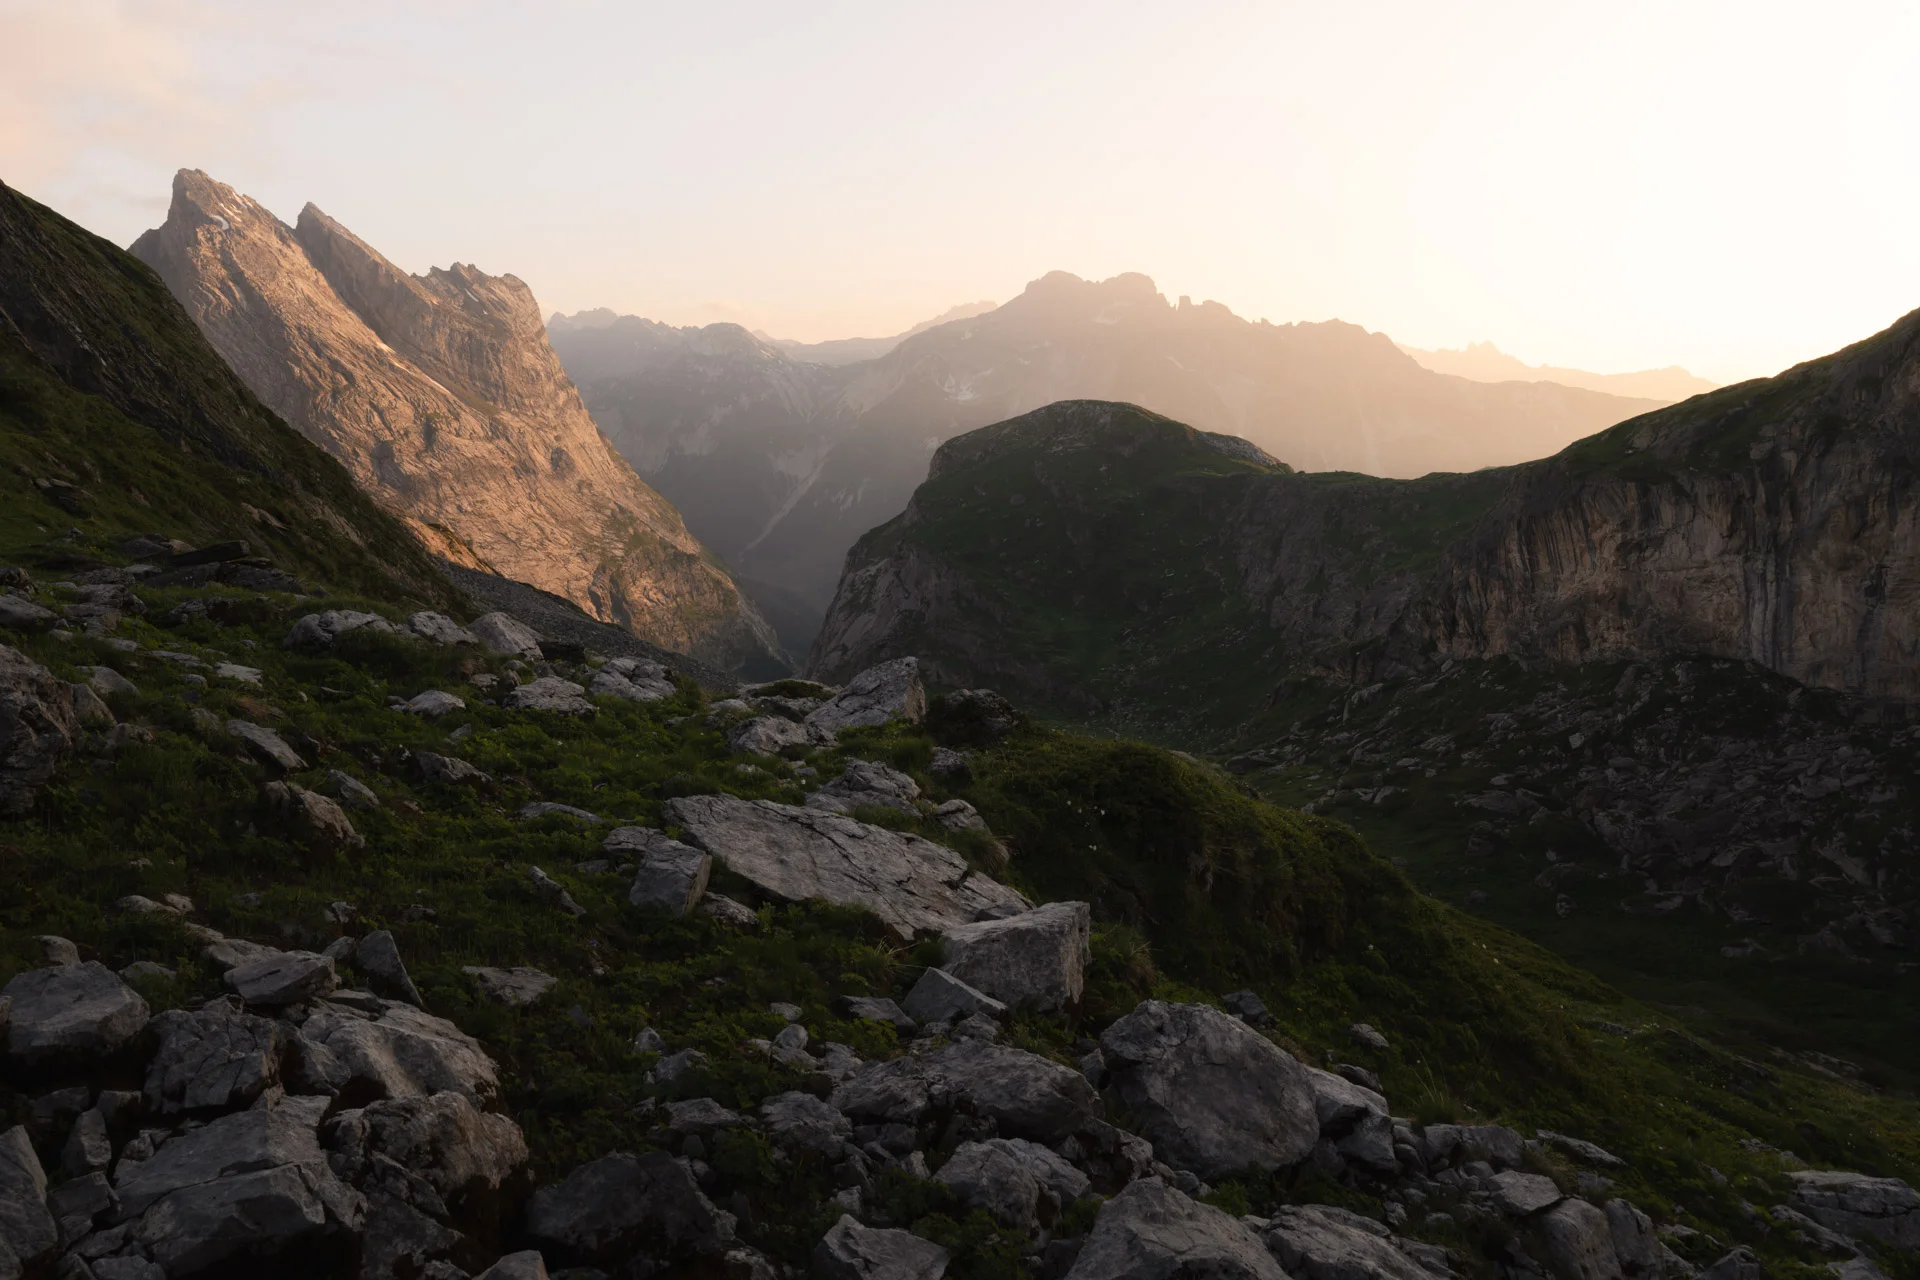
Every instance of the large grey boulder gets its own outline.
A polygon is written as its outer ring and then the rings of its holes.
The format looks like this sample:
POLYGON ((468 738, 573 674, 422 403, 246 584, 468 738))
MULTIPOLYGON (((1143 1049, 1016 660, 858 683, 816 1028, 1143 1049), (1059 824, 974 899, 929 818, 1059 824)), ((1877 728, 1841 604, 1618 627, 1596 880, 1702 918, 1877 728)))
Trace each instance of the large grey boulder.
POLYGON ((1306 1073, 1314 1095, 1314 1105, 1322 1140, 1330 1144, 1341 1159, 1360 1166, 1383 1178, 1398 1173, 1398 1161, 1393 1148, 1393 1126, 1384 1097, 1374 1090, 1330 1072, 1307 1066, 1306 1073))
POLYGON ((711 874, 712 858, 707 853, 667 837, 664 832, 632 825, 615 829, 601 846, 608 852, 636 857, 635 876, 629 891, 629 903, 637 907, 662 909, 680 917, 689 913, 704 895, 711 874))
POLYGON ((596 714, 597 708, 586 697, 585 687, 560 677, 548 676, 536 679, 509 692, 502 704, 509 709, 544 712, 563 715, 586 716, 596 714))
POLYGON ((155 1017, 149 1027, 154 1050, 147 1067, 144 1090, 148 1112, 159 1117, 191 1112, 228 1111, 250 1106, 265 1090, 279 1082, 287 1037, 282 1023, 245 1012, 229 999, 218 999, 192 1011, 168 1010, 155 1017))
POLYGON ((823 1280, 942 1280, 949 1262, 949 1253, 943 1248, 903 1230, 866 1228, 850 1215, 843 1215, 817 1245, 812 1258, 814 1273, 823 1280))
POLYGON ((25 1126, 16 1126, 0 1134, 0 1276, 22 1276, 50 1259, 61 1242, 56 1222, 47 1205, 47 1179, 25 1126))
POLYGON ((495 653, 537 660, 542 657, 539 636, 532 628, 505 611, 493 611, 469 622, 467 629, 482 646, 495 653))
POLYGON ((1430 1280, 1427 1271, 1392 1243, 1386 1227, 1346 1211, 1318 1205, 1299 1205, 1277 1208, 1264 1235, 1268 1248, 1295 1280, 1430 1280))
POLYGON ((342 636, 350 632, 364 629, 383 634, 399 634, 399 628, 377 614, 348 610, 333 610, 302 616, 291 628, 283 644, 288 649, 318 651, 328 648, 342 636))
POLYGON ((831 734, 850 728, 882 726, 896 719, 918 724, 926 714, 926 696, 917 658, 905 657, 880 664, 859 673, 834 697, 807 715, 807 724, 831 734))
POLYGON ((778 716, 767 715, 752 718, 735 725, 728 731, 727 742, 730 751, 773 757, 790 748, 821 745, 820 737, 805 724, 778 716))
POLYGON ((1622 1280, 1623 1272, 1613 1244, 1612 1231, 1607 1215, 1601 1209, 1583 1200, 1569 1197, 1537 1218, 1536 1227, 1544 1260, 1558 1280, 1622 1280))
POLYGON ((315 1082, 350 1105, 386 1098, 425 1096, 449 1091, 460 1093, 482 1108, 495 1104, 501 1095, 497 1067, 478 1042, 450 1022, 406 1004, 362 996, 350 1005, 343 1000, 320 1001, 299 1029, 300 1049, 315 1082))
POLYGON ((612 658, 594 675, 589 685, 589 693, 610 695, 637 702, 650 702, 673 696, 677 691, 671 671, 661 663, 632 658, 612 658))
POLYGON ((223 982, 249 1006, 275 1008, 298 1004, 330 993, 338 984, 333 958, 320 952, 279 952, 246 961, 223 974, 223 982))
POLYGON ((356 830, 340 804, 328 797, 286 781, 271 781, 261 790, 268 809, 294 834, 316 852, 329 853, 365 847, 365 839, 356 830))
POLYGON ((838 1155, 852 1130, 847 1117, 823 1100, 802 1092, 790 1091, 766 1099, 759 1108, 762 1125, 770 1138, 782 1148, 811 1150, 827 1156, 838 1155))
POLYGON ((287 1270, 318 1271, 324 1258, 347 1256, 364 1219, 365 1200, 335 1177, 315 1133, 328 1101, 323 1098, 287 1098, 270 1105, 228 1115, 168 1140, 149 1160, 121 1162, 114 1179, 122 1219, 135 1222, 131 1236, 172 1280, 218 1270, 236 1272, 248 1266, 258 1275, 287 1270))
POLYGON ((934 1051, 869 1066, 838 1086, 830 1099, 837 1109, 861 1122, 918 1124, 922 1118, 964 1106, 977 1116, 995 1120, 1001 1137, 1023 1137, 1051 1145, 1086 1128, 1100 1116, 1099 1099, 1081 1073, 1023 1050, 975 1039, 950 1044, 934 1051))
POLYGON ((0 816, 18 816, 29 812, 40 789, 51 779, 58 764, 81 734, 66 685, 45 668, 10 646, 0 645, 0 816))
POLYGON ((131 1043, 148 1024, 150 1012, 147 1002, 115 973, 96 961, 30 970, 17 974, 0 993, 0 1000, 11 1006, 5 1025, 7 1059, 18 1070, 34 1075, 92 1068, 131 1043))
POLYGON ((1212 1180, 1251 1170, 1270 1171, 1295 1163, 1311 1152, 1320 1135, 1313 1088, 1304 1066, 1245 1024, 1209 1006, 1146 1001, 1108 1028, 1100 1039, 1112 1089, 1165 1162, 1212 1180))
POLYGON ((869 908, 901 939, 946 930, 973 920, 989 909, 1030 906, 1016 891, 974 872, 957 852, 931 841, 833 814, 765 801, 748 801, 723 794, 675 798, 666 805, 667 822, 682 826, 685 841, 706 852, 771 897, 787 901, 820 900, 869 908))
POLYGON ((1563 1198, 1552 1178, 1510 1169, 1494 1175, 1492 1179, 1492 1194, 1495 1203, 1504 1214, 1518 1218, 1526 1217, 1552 1206, 1563 1198))
POLYGON ((444 647, 450 647, 463 644, 477 646, 481 643, 471 630, 461 626, 446 615, 431 611, 420 611, 412 614, 408 620, 408 630, 416 637, 426 642, 444 647))
POLYGON ((807 795, 806 807, 836 813, 849 813, 858 806, 882 807, 917 816, 920 788, 911 777, 880 762, 856 759, 846 762, 842 775, 807 795))
POLYGON ((956 926, 943 935, 943 968, 954 977, 1017 1010, 1055 1012, 1078 1002, 1084 989, 1086 967, 1090 962, 1090 910, 1086 902, 1052 902, 1010 917, 956 926))
POLYGON ((1911 1185, 1897 1178, 1880 1178, 1844 1171, 1800 1171, 1792 1173, 1794 1203, 1816 1221, 1831 1229, 1852 1236, 1872 1236, 1905 1249, 1920 1249, 1920 1196, 1911 1185))
POLYGON ((353 963, 367 979, 370 986, 377 995, 400 1001, 418 1008, 423 1006, 423 1001, 407 970, 391 931, 383 929, 371 932, 359 940, 354 950, 353 963))
POLYGON ((449 785, 488 785, 492 781, 490 776, 466 760, 431 752, 421 751, 413 754, 413 761, 426 781, 449 785))
POLYGON ((294 772, 307 768, 307 762, 283 740, 275 730, 240 719, 229 719, 225 726, 227 732, 239 740, 261 761, 287 772, 294 772))
POLYGON ((544 1254, 569 1264, 613 1269, 627 1265, 638 1255, 664 1267, 698 1258, 714 1258, 724 1253, 732 1238, 732 1219, 719 1213, 700 1191, 689 1169, 666 1153, 657 1151, 638 1156, 619 1152, 577 1167, 561 1183, 535 1191, 527 1206, 526 1234, 541 1245, 544 1254))
POLYGON ((1604 1206, 1615 1254, 1624 1275, 1631 1280, 1659 1280, 1666 1270, 1662 1249, 1655 1227, 1649 1216, 1623 1198, 1614 1198, 1604 1206))
POLYGON ((998 1141, 961 1143, 936 1174, 936 1180, 950 1188, 966 1206, 984 1211, 1004 1226, 1025 1232, 1038 1225, 1043 1185, 1020 1155, 998 1141))
POLYGON ((927 968, 907 995, 901 1006, 906 1014, 920 1024, 956 1021, 977 1014, 994 1019, 1004 1018, 1009 1011, 1006 1005, 938 968, 927 968))
POLYGON ((531 1005, 557 984, 558 979, 536 968, 525 966, 502 967, 464 966, 462 971, 474 980, 485 996, 496 1003, 511 1007, 531 1005))
POLYGON ((466 708, 466 704, 459 696, 443 690, 433 689, 416 695, 405 703, 402 709, 408 713, 433 718, 438 718, 466 708))
POLYGON ((536 1250, 525 1250, 501 1257, 491 1266, 474 1278, 474 1280, 550 1280, 543 1256, 536 1250))
POLYGON ((1232 1216, 1194 1200, 1156 1179, 1135 1181, 1103 1206, 1067 1278, 1074 1280, 1288 1280, 1287 1274, 1251 1229, 1232 1216))
POLYGON ((1428 1164, 1435 1167, 1463 1164, 1478 1160, 1487 1162, 1497 1169, 1513 1169, 1521 1167, 1525 1152, 1524 1140, 1519 1133, 1503 1125, 1462 1125, 1428 1125, 1421 1134, 1428 1164))
POLYGON ((0 592, 0 627, 21 631, 29 631, 51 626, 60 616, 51 610, 21 596, 0 592))

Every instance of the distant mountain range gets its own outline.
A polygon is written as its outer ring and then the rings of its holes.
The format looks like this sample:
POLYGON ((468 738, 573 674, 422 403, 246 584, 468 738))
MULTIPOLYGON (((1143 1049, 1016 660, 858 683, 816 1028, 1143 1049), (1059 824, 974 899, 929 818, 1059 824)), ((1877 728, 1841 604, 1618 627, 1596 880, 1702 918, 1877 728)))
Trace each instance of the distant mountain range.
POLYGON ((1055 271, 992 311, 927 327, 875 357, 836 365, 808 359, 734 325, 678 328, 634 317, 559 317, 548 330, 555 349, 614 447, 683 511, 690 529, 723 557, 795 650, 812 639, 854 539, 902 510, 937 446, 954 435, 1066 398, 1131 401, 1201 428, 1244 437, 1295 468, 1395 476, 1466 470, 1539 458, 1578 438, 1660 404, 1547 383, 1483 384, 1426 370, 1384 336, 1338 321, 1280 326, 1246 321, 1218 303, 1169 302, 1146 276, 1131 274, 1096 283, 1055 271))
POLYGON ((1425 350, 1403 345, 1399 348, 1424 367, 1434 371, 1481 382, 1550 382, 1623 396, 1673 402, 1717 389, 1719 384, 1694 375, 1678 366, 1616 374, 1603 374, 1567 367, 1527 364, 1484 341, 1459 350, 1425 350))
POLYGON ((777 636, 667 502, 607 445, 549 347, 532 293, 514 276, 491 276, 463 263, 411 277, 310 203, 290 228, 260 204, 196 170, 176 175, 167 222, 137 239, 131 251, 155 269, 236 373, 287 422, 339 459, 373 498, 404 521, 427 547, 450 559, 547 590, 656 644, 718 664, 770 670, 781 663, 777 636))

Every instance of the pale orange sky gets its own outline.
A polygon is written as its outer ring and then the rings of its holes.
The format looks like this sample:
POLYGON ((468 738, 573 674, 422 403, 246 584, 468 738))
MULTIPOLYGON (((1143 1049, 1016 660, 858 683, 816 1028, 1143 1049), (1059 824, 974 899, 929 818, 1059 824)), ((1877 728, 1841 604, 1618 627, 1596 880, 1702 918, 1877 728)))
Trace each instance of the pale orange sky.
POLYGON ((1092 277, 1143 270, 1163 288, 1278 322, 1342 317, 1423 348, 1490 340, 1524 359, 1609 371, 1678 363, 1719 381, 1766 373, 1868 334, 1920 304, 1920 74, 1920 5, 1883 3, 1083 4, 525 4, 337 0, 319 8, 238 0, 0 0, 0 177, 122 244, 161 219, 172 170, 200 166, 290 218, 311 199, 412 271, 458 259, 525 278, 548 311, 605 306, 684 324, 730 319, 795 339, 888 334, 974 297, 1006 298, 1052 268, 1092 277))

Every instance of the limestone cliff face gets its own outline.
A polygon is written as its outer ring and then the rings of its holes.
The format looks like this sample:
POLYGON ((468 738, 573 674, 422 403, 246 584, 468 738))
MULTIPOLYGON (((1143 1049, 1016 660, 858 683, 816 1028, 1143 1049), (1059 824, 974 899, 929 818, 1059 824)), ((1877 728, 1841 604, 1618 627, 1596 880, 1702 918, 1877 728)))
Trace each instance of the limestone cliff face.
POLYGON ((310 203, 290 228, 256 202, 196 171, 177 174, 168 219, 131 248, 157 270, 222 355, 268 405, 344 463, 363 487, 440 554, 547 590, 664 647, 726 666, 770 658, 779 651, 771 630, 665 500, 638 478, 594 426, 548 343, 534 298, 523 282, 461 265, 410 276, 310 203))
POLYGON ((1143 412, 1122 406, 1097 422, 1085 405, 1060 404, 948 442, 905 515, 857 544, 809 664, 829 677, 910 649, 961 679, 998 679, 1034 698, 1055 687, 1090 688, 1133 663, 1194 672, 1249 658, 1215 637, 1243 625, 1219 597, 1234 596, 1270 641, 1237 676, 1246 691, 1296 669, 1367 681, 1420 670, 1445 657, 1567 662, 1699 654, 1751 660, 1809 685, 1900 702, 1920 701, 1920 312, 1871 339, 1771 379, 1738 385, 1621 424, 1537 464, 1409 481, 1303 474, 1194 475, 1199 435, 1149 473, 1124 474, 1119 459, 1143 412), (1155 584, 1206 578, 1218 584, 1213 596, 1168 595, 1155 584), (1218 610, 1219 626, 1195 631, 1172 646, 1195 608, 1218 610))

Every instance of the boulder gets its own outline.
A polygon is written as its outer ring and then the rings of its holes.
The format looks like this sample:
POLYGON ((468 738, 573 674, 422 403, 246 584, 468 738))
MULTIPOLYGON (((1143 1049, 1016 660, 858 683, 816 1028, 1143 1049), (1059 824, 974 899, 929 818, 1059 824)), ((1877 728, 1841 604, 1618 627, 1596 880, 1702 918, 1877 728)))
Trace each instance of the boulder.
POLYGON ((326 1260, 349 1257, 366 1212, 364 1198, 337 1179, 317 1141, 316 1130, 327 1103, 324 1098, 286 1098, 270 1105, 228 1115, 166 1141, 149 1160, 122 1161, 114 1177, 122 1219, 134 1222, 131 1236, 172 1279, 210 1272, 272 1274, 279 1271, 322 1272, 326 1260))
POLYGON ((423 1002, 407 971, 391 932, 387 930, 378 930, 365 935, 355 947, 354 964, 367 979, 370 986, 376 994, 414 1006, 423 1008, 423 1002))
POLYGON ((1494 1203, 1506 1215, 1517 1218, 1527 1217, 1559 1202, 1563 1197, 1551 1177, 1510 1170, 1495 1174, 1491 1180, 1494 1203))
POLYGON ((917 1024, 891 999, 880 997, 844 996, 837 1001, 840 1008, 850 1017, 884 1023, 903 1033, 913 1033, 917 1024))
POLYGON ((1536 1219, 1543 1260, 1558 1280, 1622 1280, 1623 1273, 1613 1246, 1611 1227, 1605 1212, 1583 1200, 1569 1197, 1536 1219))
POLYGON ((530 868, 530 878, 536 891, 567 914, 576 918, 585 915, 585 911, 562 885, 555 881, 540 867, 536 865, 530 868))
POLYGON ((943 1248, 903 1230, 868 1228, 849 1215, 843 1215, 815 1247, 812 1260, 814 1273, 823 1280, 942 1280, 949 1262, 949 1253, 943 1248))
POLYGON ((1007 918, 955 926, 943 935, 943 968, 957 979, 1016 1010, 1055 1012, 1077 1003, 1084 988, 1086 967, 1090 962, 1090 909, 1085 902, 1054 902, 1007 918))
POLYGON ((933 811, 933 816, 943 829, 953 832, 968 830, 990 833, 987 823, 975 807, 965 800, 954 799, 938 804, 933 811))
POLYGON ((20 1276, 51 1260, 61 1241, 55 1218, 47 1207, 47 1180, 26 1127, 18 1125, 0 1134, 0 1275, 20 1276))
POLYGON ((1904 1180, 1841 1171, 1794 1171, 1790 1176, 1794 1184, 1793 1202, 1814 1220, 1831 1229, 1850 1236, 1871 1236, 1905 1249, 1920 1249, 1920 1195, 1904 1180))
POLYGON ((1630 1280, 1660 1280, 1665 1271, 1662 1247, 1651 1219, 1643 1212, 1623 1198, 1614 1198, 1604 1206, 1614 1251, 1623 1273, 1630 1280))
POLYGON ((113 1152, 107 1131, 106 1117, 99 1109, 93 1108, 81 1113, 76 1119, 62 1148, 60 1160, 61 1173, 70 1178, 83 1177, 88 1174, 105 1170, 112 1161, 113 1152))
POLYGON ((989 907, 1029 905, 1017 892, 973 871, 957 852, 927 840, 837 815, 766 801, 748 801, 722 794, 673 798, 666 807, 667 821, 682 826, 686 842, 704 851, 772 897, 788 901, 815 899, 869 908, 900 938, 945 930, 972 921, 989 907))
POLYGON ((1698 1280, 1765 1280, 1768 1272, 1757 1256, 1744 1247, 1735 1247, 1708 1266, 1698 1271, 1698 1280))
POLYGON ((557 984, 558 979, 535 968, 522 966, 506 968, 465 966, 462 971, 477 982, 485 996, 496 1003, 512 1007, 530 1005, 557 984))
POLYGON ((882 726, 896 719, 918 724, 926 714, 926 696, 917 658, 905 657, 880 664, 859 673, 835 696, 807 716, 807 724, 832 735, 849 728, 882 726))
POLYGON ((1369 1115, 1388 1115, 1386 1099, 1375 1091, 1354 1083, 1333 1073, 1305 1065, 1306 1079, 1312 1092, 1317 1122, 1324 1135, 1333 1136, 1347 1132, 1356 1122, 1369 1115))
POLYGON ((527 1250, 501 1257, 491 1266, 474 1278, 474 1280, 550 1280, 542 1255, 537 1250, 527 1250))
POLYGON ((804 724, 778 716, 760 716, 738 723, 728 731, 727 739, 729 751, 773 757, 790 748, 819 745, 815 733, 804 724))
POLYGON ((459 710, 464 710, 466 705, 463 699, 451 693, 437 689, 423 692, 413 697, 404 704, 403 710, 408 713, 434 718, 438 718, 459 710))
POLYGON ((289 773, 307 768, 307 762, 284 741, 274 730, 240 719, 229 719, 224 726, 228 734, 238 739, 262 762, 289 773))
POLYGON ((877 762, 856 759, 846 762, 842 775, 807 796, 806 807, 836 813, 850 813, 857 806, 886 807, 917 817, 920 789, 910 776, 877 762))
POLYGON ((366 843, 338 803, 328 797, 288 782, 277 781, 266 784, 261 794, 270 811, 316 853, 326 854, 364 847, 366 843))
POLYGON ((988 689, 968 689, 949 694, 942 699, 938 714, 932 726, 937 737, 945 741, 967 746, 989 746, 1025 725, 1025 717, 1002 696, 988 689))
POLYGON ((461 626, 445 615, 431 611, 418 611, 409 617, 407 627, 412 634, 423 641, 445 647, 463 644, 478 646, 480 641, 471 630, 461 626))
POLYGON ((759 923, 759 916, 751 907, 719 894, 709 892, 704 894, 698 906, 699 911, 719 924, 734 928, 755 928, 759 923))
POLYGON ((4 1019, 7 1060, 18 1070, 36 1076, 60 1072, 91 1069, 133 1042, 149 1022, 149 1005, 117 975, 97 961, 28 970, 15 976, 0 993, 0 1001, 10 1005, 10 1017, 4 1019))
POLYGON ((195 1010, 169 1010, 155 1017, 150 1025, 154 1049, 147 1067, 144 1090, 148 1112, 162 1117, 194 1112, 225 1112, 250 1106, 266 1090, 279 1082, 287 1040, 282 1023, 245 1012, 232 999, 216 999, 195 1010))
POLYGON ((1429 1125, 1421 1132, 1427 1163, 1435 1168, 1484 1160, 1496 1169, 1513 1169, 1522 1166, 1525 1150, 1524 1141, 1516 1131, 1501 1125, 1429 1125))
POLYGON ((1028 1232, 1038 1225, 1042 1186, 1022 1160, 1002 1146, 989 1142, 966 1142, 957 1147, 935 1176, 935 1180, 950 1188, 967 1207, 984 1211, 1005 1227, 1028 1232))
POLYGON ((1264 1235, 1268 1249, 1295 1280, 1430 1280, 1425 1270, 1391 1241, 1386 1227, 1358 1215, 1327 1206, 1297 1205, 1277 1208, 1264 1235))
POLYGON ((111 710, 89 684, 75 683, 68 686, 70 705, 78 726, 110 729, 117 721, 111 710))
POLYGON ((21 596, 0 591, 0 627, 25 632, 52 626, 59 617, 53 611, 21 596))
POLYGON ((483 647, 494 653, 538 660, 542 658, 539 636, 533 629, 505 611, 493 611, 469 622, 467 629, 483 647))
POLYGON ((834 1089, 831 1104, 858 1122, 917 1124, 925 1117, 963 1106, 977 1116, 994 1120, 1002 1137, 1024 1137, 1051 1145, 1086 1128, 1100 1117, 1099 1098, 1079 1072, 1018 1048, 966 1039, 927 1053, 868 1066, 834 1089))
POLYGON ((399 628, 377 614, 346 610, 335 610, 306 615, 297 620, 284 641, 287 649, 318 651, 328 648, 341 636, 353 631, 368 629, 378 633, 398 634, 399 628))
POLYGON ((626 1266, 639 1254, 665 1269, 674 1263, 721 1256, 732 1241, 732 1221, 705 1199, 688 1168, 663 1151, 639 1155, 616 1153, 577 1167, 561 1183, 537 1190, 529 1200, 525 1219, 526 1235, 541 1245, 544 1253, 571 1265, 599 1267, 610 1270, 626 1266))
POLYGON ((811 1150, 827 1156, 837 1156, 851 1132, 851 1124, 843 1114, 824 1101, 806 1093, 793 1091, 769 1097, 760 1105, 760 1116, 765 1130, 775 1143, 783 1148, 811 1150))
POLYGON ((39 791, 52 777, 57 765, 81 733, 67 688, 44 667, 9 646, 0 645, 0 816, 19 816, 28 813, 39 791))
POLYGON ((34 940, 39 943, 44 960, 49 967, 55 967, 80 964, 81 959, 77 946, 71 940, 55 935, 40 935, 34 940))
POLYGON ((628 901, 635 907, 663 909, 678 917, 688 914, 704 895, 712 869, 712 858, 702 851, 669 838, 663 832, 641 827, 617 828, 602 846, 607 851, 632 855, 638 859, 628 901))
POLYGON ((336 769, 329 772, 328 780, 343 805, 364 810, 370 810, 382 806, 377 794, 363 782, 341 770, 336 769))
POLYGON ((1185 1277, 1226 1280, 1288 1280, 1286 1272, 1250 1228, 1221 1210, 1199 1203, 1156 1179, 1135 1181, 1101 1207, 1094 1226, 1067 1275, 1069 1280, 1178 1280, 1185 1277))
POLYGON ((929 768, 934 776, 960 782, 971 781, 971 762, 968 754, 945 747, 935 747, 929 768))
POLYGON ((902 1008, 909 1017, 922 1024, 952 1022, 977 1014, 993 1019, 1004 1018, 1008 1012, 1007 1006, 938 968, 927 968, 905 999, 902 1008))
POLYGON ((1100 1039, 1111 1088, 1163 1160, 1212 1181, 1249 1170, 1268 1172, 1304 1159, 1319 1138, 1314 1089, 1305 1067, 1252 1029, 1211 1006, 1147 1001, 1109 1027, 1100 1039))
POLYGON ((567 715, 586 716, 595 714, 597 708, 585 697, 585 688, 577 683, 558 677, 549 676, 538 678, 509 692, 502 704, 510 709, 567 715))
POLYGON ((462 1094, 484 1109, 495 1104, 501 1093, 496 1067, 481 1045, 450 1022, 408 1005, 368 997, 351 1003, 321 1000, 299 1029, 299 1048, 317 1084, 351 1106, 383 1098, 422 1096, 451 1091, 462 1094))
POLYGON ((615 658, 607 662, 589 681, 589 694, 613 696, 629 701, 645 703, 673 696, 678 691, 670 672, 663 664, 628 658, 615 658))
POLYGON ((447 785, 490 785, 492 780, 490 776, 465 760, 455 757, 421 751, 413 753, 413 760, 425 781, 447 785))
POLYGON ((275 1008, 301 1003, 330 993, 338 984, 333 958, 323 954, 303 951, 280 952, 246 961, 223 974, 223 983, 237 994, 249 1006, 275 1008))
POLYGON ((90 673, 87 682, 97 695, 103 698, 119 696, 131 697, 138 695, 138 687, 129 679, 113 668, 105 666, 94 666, 88 669, 90 673))
POLYGON ((1592 1142, 1540 1128, 1536 1133, 1536 1137, 1563 1155, 1580 1162, 1600 1168, 1617 1169, 1626 1167, 1626 1161, 1610 1153, 1592 1142))
MULTIPOLYGON (((69 1242, 77 1241, 102 1223, 104 1217, 118 1211, 118 1200, 112 1189, 111 1181, 104 1172, 97 1171, 66 1181, 47 1192, 46 1206, 58 1225, 61 1240, 69 1242)), ((18 1271, 8 1271, 5 1246, 0 1246, 0 1276, 19 1275, 18 1271)), ((5 1228, 0 1226, 0 1236, 4 1236, 5 1228)))

